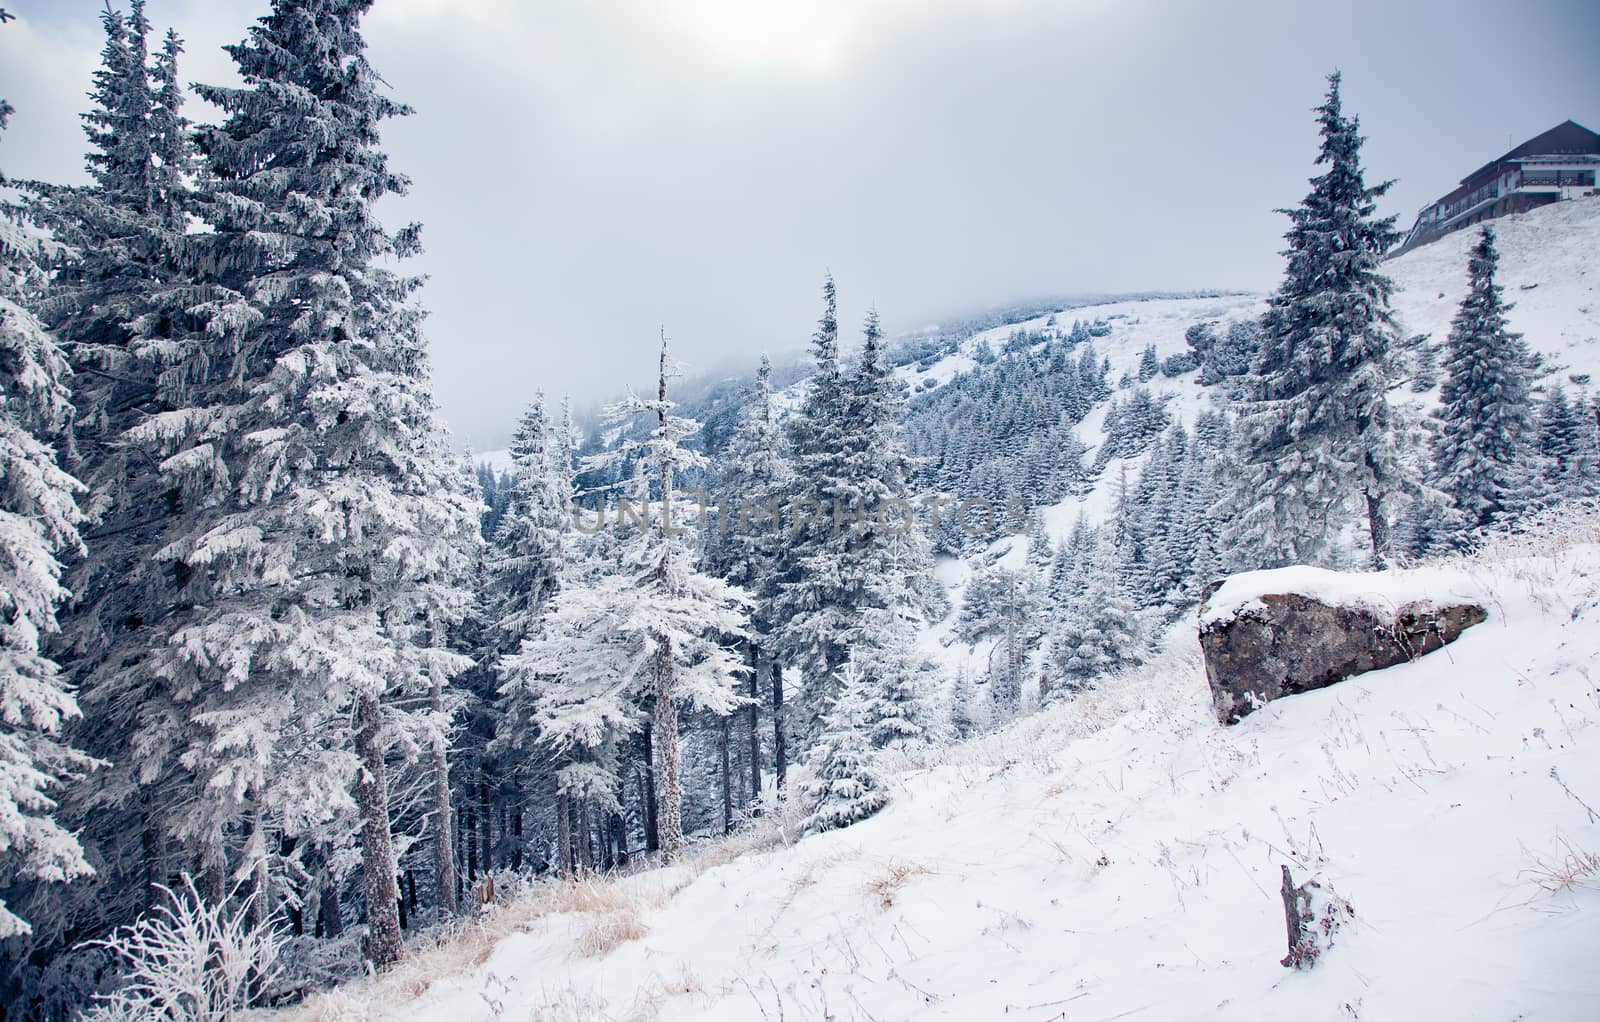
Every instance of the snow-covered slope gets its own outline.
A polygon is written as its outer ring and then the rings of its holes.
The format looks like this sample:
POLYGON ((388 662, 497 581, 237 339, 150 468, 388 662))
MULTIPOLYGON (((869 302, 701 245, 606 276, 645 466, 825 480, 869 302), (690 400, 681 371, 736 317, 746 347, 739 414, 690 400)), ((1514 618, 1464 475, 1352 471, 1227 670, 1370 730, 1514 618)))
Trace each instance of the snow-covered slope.
MULTIPOLYGON (((1498 279, 1514 307, 1508 315, 1513 328, 1523 333, 1531 348, 1575 372, 1600 376, 1600 196, 1552 204, 1524 214, 1491 221, 1501 259, 1498 279)), ((1407 334, 1428 333, 1436 343, 1444 342, 1457 307, 1467 291, 1467 253, 1478 237, 1477 228, 1457 231, 1388 262, 1385 268, 1397 284, 1393 305, 1407 334)))
POLYGON ((731 857, 713 844, 688 864, 591 885, 545 885, 443 950, 421 955, 392 976, 315 999, 295 1012, 300 1019, 531 1019, 837 1020, 1394 1019, 1575 1020, 1593 1018, 1600 980, 1591 963, 1600 914, 1600 707, 1600 517, 1543 528, 1535 547, 1508 544, 1435 572, 1442 583, 1489 594, 1490 619, 1439 654, 1272 704, 1230 729, 1215 724, 1190 621, 1179 627, 1159 661, 1085 696, 897 774, 891 808, 853 828, 731 857), (1280 865, 1347 897, 1355 912, 1313 971, 1286 970, 1280 865))
MULTIPOLYGON (((1510 324, 1563 375, 1589 376, 1600 380, 1600 199, 1595 197, 1555 204, 1493 222, 1501 255, 1499 279, 1511 303, 1510 324)), ((1105 320, 1112 333, 1093 339, 1097 351, 1111 359, 1113 381, 1137 367, 1145 345, 1154 344, 1161 358, 1186 350, 1185 331, 1196 322, 1223 323, 1259 315, 1266 309, 1265 296, 1238 295, 1203 299, 1152 299, 1083 306, 1059 312, 1058 322, 1105 320)), ((1467 254, 1478 233, 1470 230, 1454 233, 1384 264, 1395 285, 1393 303, 1402 337, 1427 334, 1440 345, 1467 287, 1467 254)), ((921 371, 909 366, 900 371, 915 392, 925 378, 942 382, 975 366, 970 354, 983 342, 998 350, 1013 330, 1042 330, 1049 315, 983 332, 964 342, 960 351, 921 371)), ((1048 531, 1062 537, 1082 510, 1093 521, 1101 520, 1111 505, 1121 475, 1122 459, 1111 460, 1089 493, 1044 510, 1048 531)), ((1198 413, 1223 401, 1219 388, 1199 386, 1197 371, 1175 378, 1160 376, 1143 385, 1167 400, 1167 409, 1178 419, 1191 423, 1198 413)), ((1101 443, 1108 402, 1101 404, 1079 427, 1079 436, 1092 447, 1101 443)), ((1401 386, 1393 397, 1426 410, 1437 392, 1418 396, 1401 386)))

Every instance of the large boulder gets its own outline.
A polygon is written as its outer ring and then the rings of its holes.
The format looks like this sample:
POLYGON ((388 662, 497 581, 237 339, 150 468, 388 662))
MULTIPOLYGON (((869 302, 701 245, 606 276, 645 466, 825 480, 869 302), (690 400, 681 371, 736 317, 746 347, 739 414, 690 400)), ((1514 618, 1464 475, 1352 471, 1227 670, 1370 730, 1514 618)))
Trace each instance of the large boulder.
POLYGON ((1209 586, 1200 609, 1200 640, 1216 713, 1222 724, 1234 723, 1266 702, 1285 696, 1321 688, 1352 676, 1410 661, 1454 641, 1467 628, 1487 619, 1482 601, 1473 597, 1470 581, 1445 571, 1345 573, 1300 567, 1246 573, 1209 586))

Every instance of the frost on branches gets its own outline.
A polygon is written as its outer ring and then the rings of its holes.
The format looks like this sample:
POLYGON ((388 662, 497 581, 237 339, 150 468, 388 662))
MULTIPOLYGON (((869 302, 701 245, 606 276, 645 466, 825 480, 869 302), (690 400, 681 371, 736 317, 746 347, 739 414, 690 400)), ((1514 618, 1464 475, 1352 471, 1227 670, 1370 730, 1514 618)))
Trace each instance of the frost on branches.
POLYGON ((419 250, 416 226, 390 233, 373 217, 373 203, 408 186, 378 146, 381 121, 410 111, 392 100, 366 57, 358 23, 369 2, 279 0, 242 43, 228 48, 245 84, 197 88, 227 119, 196 133, 207 170, 195 201, 209 230, 190 239, 200 298, 187 339, 207 350, 191 407, 152 416, 132 432, 160 455, 162 475, 184 508, 155 557, 172 574, 183 610, 153 649, 146 670, 165 683, 188 720, 176 752, 194 790, 172 810, 167 826, 174 839, 198 852, 202 894, 215 901, 228 875, 255 874, 260 911, 269 911, 282 841, 325 855, 354 841, 362 848, 371 957, 382 968, 401 954, 385 761, 396 739, 413 741, 436 723, 423 704, 391 697, 465 664, 437 644, 448 621, 464 611, 467 596, 458 586, 476 553, 478 507, 447 462, 429 396, 420 311, 408 300, 418 283, 386 265, 419 250))
POLYGON ((1535 454, 1535 411, 1531 403, 1532 357, 1519 335, 1509 330, 1506 315, 1511 306, 1504 302, 1500 285, 1495 281, 1498 259, 1492 228, 1484 226, 1469 259, 1470 288, 1456 315, 1446 343, 1439 430, 1434 439, 1436 485, 1451 501, 1461 526, 1468 531, 1525 513, 1538 499, 1534 488, 1541 480, 1535 454))
POLYGON ((547 748, 584 755, 614 742, 617 733, 640 726, 636 706, 648 707, 652 727, 660 848, 668 858, 680 853, 684 844, 677 716, 683 704, 721 716, 733 712, 740 703, 733 689, 741 665, 738 656, 723 642, 744 633, 748 600, 743 591, 699 570, 689 506, 676 503, 675 481, 685 470, 704 466, 705 457, 683 445, 700 428, 697 422, 674 415, 667 391, 671 362, 663 339, 657 397, 650 399, 631 398, 611 408, 611 420, 619 425, 642 415, 654 423, 647 438, 626 441, 602 455, 600 461, 633 463, 629 507, 647 510, 634 522, 618 521, 623 534, 614 565, 563 585, 538 636, 525 641, 519 652, 503 660, 504 693, 530 704, 529 718, 547 748))
MULTIPOLYGON (((63 723, 78 715, 77 703, 55 664, 40 648, 45 637, 57 630, 56 611, 67 594, 61 584, 60 556, 80 552, 78 482, 58 465, 58 448, 66 444, 72 416, 66 388, 67 364, 51 336, 22 304, 43 280, 31 257, 36 242, 26 236, 8 209, 0 208, 0 876, 61 882, 91 873, 75 836, 56 821, 56 789, 94 764, 59 739, 63 723)), ((0 939, 29 933, 30 925, 0 902, 0 939)), ((11 108, 0 99, 0 129, 11 108)))
POLYGON ((866 676, 852 656, 839 671, 839 683, 833 704, 822 719, 822 735, 808 758, 811 771, 802 793, 810 809, 803 828, 812 833, 842 828, 876 814, 888 803, 886 785, 874 762, 876 757, 869 731, 870 696, 866 676))
POLYGON ((1291 220, 1285 278, 1270 302, 1239 422, 1241 463, 1229 544, 1242 568, 1270 567, 1288 563, 1327 564, 1335 554, 1342 529, 1363 518, 1374 556, 1383 557, 1388 547, 1385 501, 1401 486, 1392 413, 1387 401, 1389 353, 1396 333, 1388 303, 1393 284, 1378 269, 1380 257, 1396 237, 1392 218, 1375 217, 1375 201, 1389 185, 1366 186, 1361 165, 1359 123, 1342 113, 1338 74, 1333 74, 1325 102, 1317 109, 1323 139, 1317 163, 1326 167, 1300 206, 1286 211, 1291 220))

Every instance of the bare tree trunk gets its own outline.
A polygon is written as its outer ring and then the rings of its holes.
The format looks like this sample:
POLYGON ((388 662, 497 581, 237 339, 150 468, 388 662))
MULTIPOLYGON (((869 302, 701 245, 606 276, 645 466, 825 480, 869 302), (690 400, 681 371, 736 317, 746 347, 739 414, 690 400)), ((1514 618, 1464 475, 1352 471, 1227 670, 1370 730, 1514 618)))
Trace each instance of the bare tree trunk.
POLYGON ((330 869, 331 855, 325 850, 322 855, 318 923, 322 931, 322 935, 329 939, 337 939, 343 935, 344 930, 339 898, 339 884, 330 869))
POLYGON ((383 970, 398 962, 404 952, 399 923, 395 862, 390 827, 386 773, 381 733, 381 708, 377 694, 368 692, 360 696, 357 705, 357 746, 361 769, 358 776, 356 798, 362 825, 362 848, 366 890, 368 932, 367 953, 375 969, 383 970))
POLYGON ((558 833, 556 870, 559 875, 567 877, 572 875, 570 822, 569 818, 568 797, 565 793, 558 793, 556 799, 557 829, 558 833))
POLYGON ((678 857, 684 846, 681 811, 681 792, 676 711, 674 697, 675 667, 670 636, 658 633, 655 637, 655 700, 653 724, 657 797, 657 829, 661 851, 667 859, 678 857))
POLYGON ((732 830, 733 815, 732 784, 730 765, 731 723, 731 715, 719 716, 719 746, 724 834, 730 834, 732 830))
POLYGON ((270 920, 272 913, 272 897, 267 847, 266 826, 259 795, 252 795, 250 853, 254 860, 252 867, 254 895, 251 905, 252 923, 263 927, 270 920))
MULTIPOLYGON (((440 913, 454 913, 458 910, 454 826, 449 779, 448 751, 446 737, 441 731, 434 736, 432 754, 432 788, 435 871, 435 895, 440 913)), ((444 715, 443 679, 435 672, 430 689, 430 708, 438 718, 444 715)))
POLYGON ((646 850, 651 853, 660 849, 660 838, 658 824, 658 805, 654 759, 654 743, 653 725, 647 721, 643 729, 643 758, 645 774, 643 788, 646 843, 646 850))
POLYGON ((1383 513, 1381 496, 1375 496, 1370 490, 1364 493, 1375 567, 1382 568, 1387 562, 1390 549, 1389 526, 1383 513))
POLYGON ((486 875, 493 872, 492 852, 492 827, 493 804, 488 768, 485 764, 480 770, 479 798, 480 806, 478 815, 481 825, 481 855, 483 871, 486 875))
POLYGON ((519 871, 523 868, 524 850, 524 818, 525 808, 522 801, 523 795, 519 787, 517 802, 511 808, 511 826, 513 843, 512 856, 512 867, 514 871, 519 871))
POLYGON ((783 667, 778 657, 774 654, 770 668, 771 674, 773 730, 774 736, 774 766, 776 789, 781 796, 786 790, 787 749, 785 736, 783 667))
POLYGON ((750 645, 750 668, 749 693, 750 703, 748 714, 749 733, 750 794, 752 805, 760 800, 762 788, 759 725, 759 647, 752 641, 750 645))

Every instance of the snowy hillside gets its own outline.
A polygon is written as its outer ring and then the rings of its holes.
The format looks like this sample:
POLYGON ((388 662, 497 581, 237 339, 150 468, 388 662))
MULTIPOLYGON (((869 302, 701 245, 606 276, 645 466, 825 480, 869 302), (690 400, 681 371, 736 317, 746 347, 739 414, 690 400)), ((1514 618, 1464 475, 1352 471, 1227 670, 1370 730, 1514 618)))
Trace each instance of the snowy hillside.
MULTIPOLYGON (((1509 315, 1513 328, 1523 333, 1531 348, 1577 373, 1600 374, 1600 263, 1596 259, 1596 239, 1600 237, 1600 197, 1556 203, 1522 215, 1492 220, 1501 257, 1499 278, 1508 300, 1515 304, 1509 315)), ((1392 303, 1407 334, 1429 333, 1435 342, 1443 342, 1458 304, 1467 291, 1466 267, 1469 249, 1478 235, 1476 229, 1457 231, 1384 264, 1398 287, 1392 303)))
POLYGON ((942 763, 904 766, 889 810, 849 829, 784 845, 770 821, 741 843, 780 842, 730 859, 730 849, 706 844, 687 864, 612 881, 547 886, 470 928, 463 939, 407 963, 391 977, 317 997, 288 1018, 460 1022, 469 1019, 1114 1019, 1118 1018, 1574 1020, 1591 1017, 1600 979, 1589 965, 1599 903, 1600 695, 1600 523, 1593 515, 1542 531, 1536 545, 1505 544, 1433 573, 1442 587, 1487 594, 1491 618, 1437 655, 1274 703, 1231 729, 1215 724, 1190 621, 1177 628, 1159 661, 982 739, 945 751, 942 763), (1283 969, 1284 921, 1277 883, 1283 863, 1346 897, 1356 912, 1313 972, 1283 969))
MULTIPOLYGON (((1508 300, 1515 304, 1509 316, 1512 327, 1523 333, 1529 346, 1566 372, 1600 377, 1600 268, 1595 261, 1595 238, 1600 236, 1600 198, 1564 202, 1493 222, 1501 254, 1500 275, 1508 300)), ((1055 314, 1060 322, 1103 320, 1111 333, 1093 340, 1097 352, 1110 359, 1112 380, 1137 369, 1144 348, 1152 344, 1161 358, 1186 351, 1185 331, 1195 323, 1232 321, 1257 316, 1266 309, 1264 296, 1239 295, 1204 299, 1151 299, 1074 307, 1055 314)), ((1395 284, 1393 303, 1403 338, 1428 333, 1435 344, 1442 344, 1467 285, 1467 254, 1477 231, 1459 231, 1383 265, 1395 284)), ((1012 332, 1045 330, 1052 314, 974 334, 956 353, 926 368, 903 367, 902 377, 914 393, 926 392, 926 380, 938 385, 977 367, 972 354, 983 343, 998 349, 1012 332)), ((1143 385, 1164 399, 1173 417, 1190 424, 1199 412, 1224 403, 1218 388, 1199 386, 1197 371, 1173 379, 1161 374, 1143 385)), ((1105 515, 1120 477, 1121 459, 1110 461, 1089 494, 1046 510, 1046 522, 1053 537, 1063 537, 1081 510, 1094 522, 1105 515)), ((1079 425, 1079 435, 1092 449, 1104 441, 1105 401, 1079 425)), ((1423 401, 1402 388, 1394 398, 1409 402, 1423 401)))

